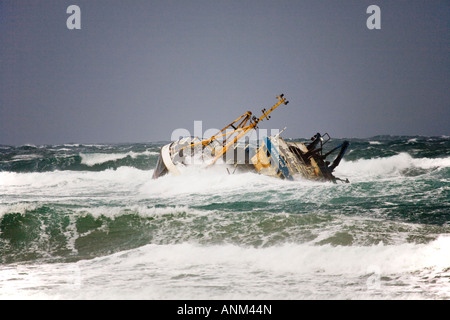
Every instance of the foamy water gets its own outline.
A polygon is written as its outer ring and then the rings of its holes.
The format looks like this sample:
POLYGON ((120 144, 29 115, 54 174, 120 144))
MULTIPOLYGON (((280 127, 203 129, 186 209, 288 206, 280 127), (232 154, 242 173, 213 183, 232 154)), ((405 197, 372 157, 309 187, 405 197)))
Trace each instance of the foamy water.
POLYGON ((0 171, 0 298, 47 299, 440 299, 450 298, 450 231, 448 223, 450 214, 450 160, 444 144, 442 151, 434 155, 428 151, 428 142, 418 138, 372 143, 358 142, 365 152, 353 149, 337 169, 336 176, 350 179, 350 184, 321 183, 303 180, 285 181, 250 173, 228 174, 225 167, 218 166, 206 170, 196 167, 182 168, 183 175, 151 180, 159 146, 64 145, 44 148, 28 146, 22 150, 3 148, 4 152, 13 154, 0 160, 1 165, 19 169, 0 171), (389 143, 391 149, 400 148, 395 154, 382 154, 389 143), (57 168, 48 171, 43 164, 44 160, 57 168), (56 153, 50 157, 38 152, 51 150, 56 153), (366 157, 369 152, 376 152, 377 156, 366 157))

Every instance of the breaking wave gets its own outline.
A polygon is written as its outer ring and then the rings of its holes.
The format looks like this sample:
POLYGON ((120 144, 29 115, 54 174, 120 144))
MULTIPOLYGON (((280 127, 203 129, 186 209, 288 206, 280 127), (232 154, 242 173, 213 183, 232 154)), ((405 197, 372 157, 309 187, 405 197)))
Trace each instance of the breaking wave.
POLYGON ((98 153, 87 153, 89 154, 80 153, 81 160, 81 164, 84 164, 88 166, 92 166, 102 164, 108 162, 113 162, 117 160, 124 159, 128 157, 135 159, 139 157, 147 157, 157 155, 160 153, 149 151, 148 150, 143 152, 138 153, 131 151, 124 154, 120 154, 98 153))
POLYGON ((343 160, 340 165, 336 170, 336 174, 347 177, 351 177, 359 180, 369 178, 382 177, 391 178, 394 176, 402 176, 410 174, 425 174, 440 170, 445 170, 450 168, 450 157, 440 158, 413 158, 410 154, 403 152, 392 156, 380 158, 366 159, 360 159, 353 161, 349 161, 343 160))

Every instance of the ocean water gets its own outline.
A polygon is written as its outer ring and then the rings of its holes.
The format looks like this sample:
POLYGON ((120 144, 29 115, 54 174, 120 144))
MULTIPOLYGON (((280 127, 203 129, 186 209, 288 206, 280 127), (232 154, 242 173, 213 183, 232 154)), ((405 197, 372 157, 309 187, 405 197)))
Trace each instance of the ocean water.
MULTIPOLYGON (((404 137, 379 136, 368 139, 350 139, 350 149, 334 174, 351 182, 335 184, 302 180, 286 181, 250 173, 229 174, 221 166, 206 170, 187 168, 182 176, 165 176, 157 180, 151 178, 162 143, 120 144, 86 144, 0 146, 0 299, 349 299, 450 299, 450 137, 404 137)), ((334 139, 329 146, 337 145, 342 140, 334 139)))

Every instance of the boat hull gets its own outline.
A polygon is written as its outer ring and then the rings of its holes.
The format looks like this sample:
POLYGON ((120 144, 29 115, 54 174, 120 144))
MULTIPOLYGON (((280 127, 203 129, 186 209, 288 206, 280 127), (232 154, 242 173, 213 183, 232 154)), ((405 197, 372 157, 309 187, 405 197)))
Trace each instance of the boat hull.
MULTIPOLYGON (((333 181, 340 180, 331 173, 335 167, 331 168, 321 152, 311 149, 315 147, 314 140, 310 145, 300 142, 288 142, 278 136, 270 136, 255 142, 239 143, 222 155, 221 161, 215 162, 214 166, 224 166, 228 173, 239 171, 252 171, 260 174, 288 180, 305 179, 319 181, 333 181)), ((205 168, 209 167, 216 153, 221 147, 219 143, 214 146, 203 147, 195 144, 200 139, 189 137, 173 142, 162 147, 159 159, 153 176, 154 180, 166 174, 180 175, 182 167, 194 165, 201 166, 205 168)), ((341 147, 340 159, 345 152, 341 147)), ((348 145, 344 143, 345 150, 348 145)))

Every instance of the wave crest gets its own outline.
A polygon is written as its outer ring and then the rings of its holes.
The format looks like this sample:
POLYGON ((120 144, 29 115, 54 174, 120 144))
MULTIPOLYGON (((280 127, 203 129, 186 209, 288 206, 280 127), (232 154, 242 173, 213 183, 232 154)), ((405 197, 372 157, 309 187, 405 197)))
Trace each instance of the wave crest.
POLYGON ((408 175, 407 173, 414 169, 420 169, 419 174, 450 167, 450 157, 442 158, 413 158, 410 154, 403 152, 396 155, 382 158, 360 159, 352 161, 343 160, 336 170, 336 175, 355 179, 363 179, 379 177, 384 178, 408 175))

